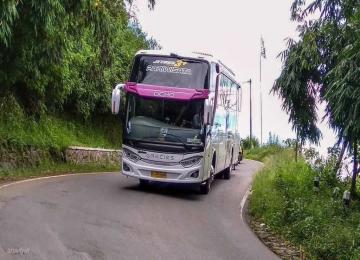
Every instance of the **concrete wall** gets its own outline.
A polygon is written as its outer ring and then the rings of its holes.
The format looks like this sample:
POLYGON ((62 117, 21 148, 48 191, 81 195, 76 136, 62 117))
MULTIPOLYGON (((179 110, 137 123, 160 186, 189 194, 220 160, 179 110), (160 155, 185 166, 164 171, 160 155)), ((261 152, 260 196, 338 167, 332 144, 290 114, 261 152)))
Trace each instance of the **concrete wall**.
POLYGON ((30 146, 16 146, 4 144, 0 144, 0 170, 12 169, 22 167, 35 167, 46 161, 51 162, 63 163, 65 162, 77 164, 84 164, 95 163, 105 165, 119 165, 122 152, 120 150, 93 148, 79 147, 70 147, 64 151, 50 149, 48 150, 41 149, 30 146))
POLYGON ((51 151, 47 151, 38 149, 31 146, 25 146, 17 147, 9 145, 1 144, 0 147, 0 169, 10 169, 25 166, 37 167, 42 161, 46 160, 50 160, 52 157, 51 151))

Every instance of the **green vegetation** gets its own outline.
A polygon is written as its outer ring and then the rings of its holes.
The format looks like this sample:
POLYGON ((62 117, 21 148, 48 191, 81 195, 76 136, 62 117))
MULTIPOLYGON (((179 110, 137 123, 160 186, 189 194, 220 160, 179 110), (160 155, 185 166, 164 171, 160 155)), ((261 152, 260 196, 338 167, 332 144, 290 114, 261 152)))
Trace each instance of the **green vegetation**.
POLYGON ((297 162, 294 161, 294 154, 292 149, 278 148, 273 155, 262 156, 271 148, 266 147, 263 152, 259 149, 250 152, 253 158, 262 158, 265 165, 263 169, 255 178, 253 184, 253 191, 250 204, 250 211, 252 216, 270 226, 271 229, 296 245, 304 247, 309 258, 314 259, 360 259, 360 201, 352 201, 349 208, 344 208, 342 200, 342 193, 351 186, 348 182, 341 182, 333 172, 333 168, 339 151, 330 150, 330 155, 326 160, 320 159, 312 149, 304 152, 297 162), (318 191, 314 190, 314 180, 315 176, 320 176, 320 187, 318 191), (305 157, 307 158, 310 163, 305 161, 305 157))
MULTIPOLYGON (((321 134, 316 124, 318 119, 317 108, 319 101, 326 105, 326 117, 330 126, 335 130, 338 136, 338 145, 344 146, 344 152, 348 147, 348 152, 353 154, 353 173, 351 193, 354 199, 356 196, 355 183, 360 170, 358 166, 358 149, 360 138, 360 74, 358 69, 360 62, 360 2, 356 0, 343 0, 339 1, 329 0, 314 0, 310 2, 302 0, 294 0, 291 10, 291 18, 298 23, 299 41, 289 39, 287 49, 280 54, 283 61, 283 69, 273 88, 273 92, 277 93, 283 100, 283 108, 289 115, 289 120, 297 134, 298 139, 302 144, 307 140, 318 144, 321 134)), ((338 158, 341 160, 344 153, 338 158)))
POLYGON ((245 158, 248 159, 264 162, 264 160, 268 157, 273 154, 275 154, 284 149, 277 145, 265 145, 267 146, 260 147, 256 147, 252 149, 245 150, 245 158))
MULTIPOLYGON (((289 142, 292 147, 295 143, 296 159, 295 161, 291 150, 282 150, 265 158, 265 167, 256 177, 253 184, 254 190, 250 205, 252 215, 269 225, 273 230, 294 243, 305 247, 310 258, 319 259, 360 259, 360 203, 356 188, 360 168, 358 164, 360 133, 360 75, 359 71, 360 57, 360 2, 356 0, 315 0, 311 1, 293 0, 291 11, 292 20, 298 23, 299 41, 289 39, 287 49, 280 54, 283 62, 283 69, 272 90, 282 98, 282 107, 289 115, 289 119, 297 135, 297 140, 289 142), (329 157, 323 160, 312 150, 305 151, 302 155, 297 156, 306 141, 318 143, 322 135, 317 126, 318 119, 317 108, 320 101, 324 104, 326 113, 325 118, 338 137, 338 142, 330 151, 329 157), (339 180, 339 171, 343 157, 347 153, 352 155, 352 176, 350 185, 349 180, 343 181, 339 180), (352 200, 349 208, 343 207, 342 193, 350 188, 352 200), (320 177, 320 189, 314 188, 314 177, 320 177)), ((261 159, 265 150, 251 151, 261 159)))
MULTIPOLYGON (((108 147, 120 147, 120 131, 119 120, 109 116, 111 91, 114 84, 126 81, 134 53, 141 48, 158 48, 157 42, 152 39, 148 39, 134 19, 130 19, 126 11, 125 2, 119 1, 83 0, 72 4, 59 0, 44 1, 7 1, 0 4, 0 14, 2 18, 0 28, 0 140, 41 147, 52 147, 61 148, 71 145, 78 145, 108 147)), ((149 1, 151 9, 156 1, 149 1)))
POLYGON ((109 115, 101 118, 84 121, 80 120, 76 121, 73 117, 62 115, 57 116, 53 115, 43 115, 37 120, 33 117, 26 116, 23 112, 20 106, 10 100, 3 100, 3 103, 0 103, 1 110, 0 115, 0 141, 20 145, 28 145, 45 149, 51 148, 62 149, 71 145, 76 146, 99 147, 118 148, 121 142, 121 127, 118 119, 109 115))
POLYGON ((252 148, 259 147, 259 141, 256 137, 252 137, 250 138, 249 136, 242 140, 242 142, 243 148, 247 150, 252 148))
POLYGON ((72 2, 59 0, 41 1, 21 1, 12 0, 0 2, 0 15, 1 19, 0 36, 0 97, 13 97, 26 114, 38 118, 45 113, 64 113, 78 116, 84 120, 95 116, 110 113, 110 99, 112 87, 117 83, 124 82, 128 75, 134 53, 141 48, 157 47, 156 41, 148 39, 134 19, 129 18, 123 1, 84 0, 72 2))
MULTIPOLYGON (((104 170, 104 166, 98 165, 80 166, 66 165, 60 153, 68 146, 84 146, 108 148, 119 148, 121 144, 121 121, 110 113, 110 100, 112 88, 118 83, 124 82, 128 78, 133 56, 138 49, 159 48, 157 42, 146 35, 127 6, 134 4, 132 0, 116 1, 94 0, 65 1, 61 0, 38 1, 34 0, 24 1, 10 0, 0 2, 0 158, 5 158, 9 150, 21 157, 21 151, 31 148, 51 155, 34 165, 30 162, 23 165, 14 162, 20 169, 9 169, 9 163, 0 161, 0 179, 19 178, 36 174, 48 174, 47 170, 58 172, 98 170, 104 170)), ((155 0, 149 0, 149 8, 154 9, 155 0)), ((21 158, 10 158, 22 162, 28 161, 21 158)), ((115 169, 113 165, 107 168, 115 169)))
MULTIPOLYGON (((255 160, 263 162, 265 158, 272 154, 276 153, 282 149, 282 145, 281 144, 278 136, 269 132, 269 136, 267 141, 266 144, 260 147, 259 140, 255 137, 250 138, 250 137, 245 138, 242 142, 243 148, 245 150, 244 154, 247 159, 255 160)), ((286 147, 290 148, 292 145, 292 140, 288 139, 284 143, 286 147)))

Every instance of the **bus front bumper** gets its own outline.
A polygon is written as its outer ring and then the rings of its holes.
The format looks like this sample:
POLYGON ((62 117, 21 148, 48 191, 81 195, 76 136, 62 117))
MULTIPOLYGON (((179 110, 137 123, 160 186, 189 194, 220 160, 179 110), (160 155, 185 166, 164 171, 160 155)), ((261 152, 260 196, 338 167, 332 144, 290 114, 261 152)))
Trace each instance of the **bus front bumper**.
POLYGON ((202 177, 202 170, 201 163, 192 167, 185 168, 180 165, 172 166, 162 166, 162 167, 150 165, 140 161, 135 163, 129 160, 130 159, 123 158, 122 163, 122 173, 127 176, 145 180, 161 182, 174 183, 199 183, 203 182, 202 177))

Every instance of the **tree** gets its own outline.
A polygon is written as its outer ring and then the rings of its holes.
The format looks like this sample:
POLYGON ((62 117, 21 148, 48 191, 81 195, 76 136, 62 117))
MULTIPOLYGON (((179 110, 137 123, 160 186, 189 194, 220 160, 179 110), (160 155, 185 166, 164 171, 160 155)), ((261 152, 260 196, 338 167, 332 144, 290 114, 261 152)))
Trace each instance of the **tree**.
MULTIPOLYGON (((305 7, 305 0, 294 0, 291 11, 293 19, 299 23, 299 41, 288 40, 288 48, 281 55, 283 62, 283 69, 272 90, 283 99, 283 109, 289 113, 289 120, 302 141, 318 142, 321 135, 316 125, 317 121, 316 104, 323 101, 326 105, 326 119, 338 135, 339 142, 349 146, 349 152, 352 152, 354 157, 353 186, 357 175, 356 167, 357 157, 357 144, 360 138, 360 74, 358 69, 360 65, 360 2, 356 0, 316 0, 305 7), (318 19, 310 20, 308 15, 320 12, 318 19)), ((352 189, 353 195, 356 190, 352 189)))
MULTIPOLYGON (((109 111, 109 94, 113 85, 126 77, 129 72, 132 56, 138 49, 156 46, 156 42, 152 39, 148 40, 146 34, 133 31, 128 25, 129 18, 123 1, 91 0, 52 0, 44 1, 30 0, 26 1, 9 0, 0 2, 0 99, 12 95, 27 114, 39 118, 43 112, 67 112, 75 114, 85 119, 95 114, 99 114, 109 111)), ((149 0, 149 8, 154 8, 155 0, 149 0)))

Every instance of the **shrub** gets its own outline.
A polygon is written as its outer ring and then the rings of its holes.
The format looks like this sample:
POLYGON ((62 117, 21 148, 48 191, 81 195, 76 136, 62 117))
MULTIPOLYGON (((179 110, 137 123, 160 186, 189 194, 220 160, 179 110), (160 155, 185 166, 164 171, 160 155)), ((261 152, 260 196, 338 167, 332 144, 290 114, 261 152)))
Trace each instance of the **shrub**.
POLYGON ((301 245, 305 247, 308 254, 311 258, 322 259, 359 259, 360 253, 360 201, 352 201, 349 209, 345 210, 342 205, 341 195, 344 190, 348 188, 348 184, 342 182, 336 178, 329 181, 326 176, 326 162, 330 163, 331 159, 325 159, 320 185, 320 189, 317 193, 313 188, 313 180, 315 176, 319 176, 319 172, 301 158, 298 162, 294 162, 292 151, 282 149, 264 159, 265 165, 263 169, 255 178, 253 184, 253 192, 250 204, 250 212, 256 218, 266 223, 275 231, 297 245, 301 245), (333 197, 334 186, 340 188, 340 197, 333 197))
POLYGON ((250 138, 249 136, 242 140, 243 148, 245 149, 249 149, 259 147, 259 140, 255 137, 250 138))

